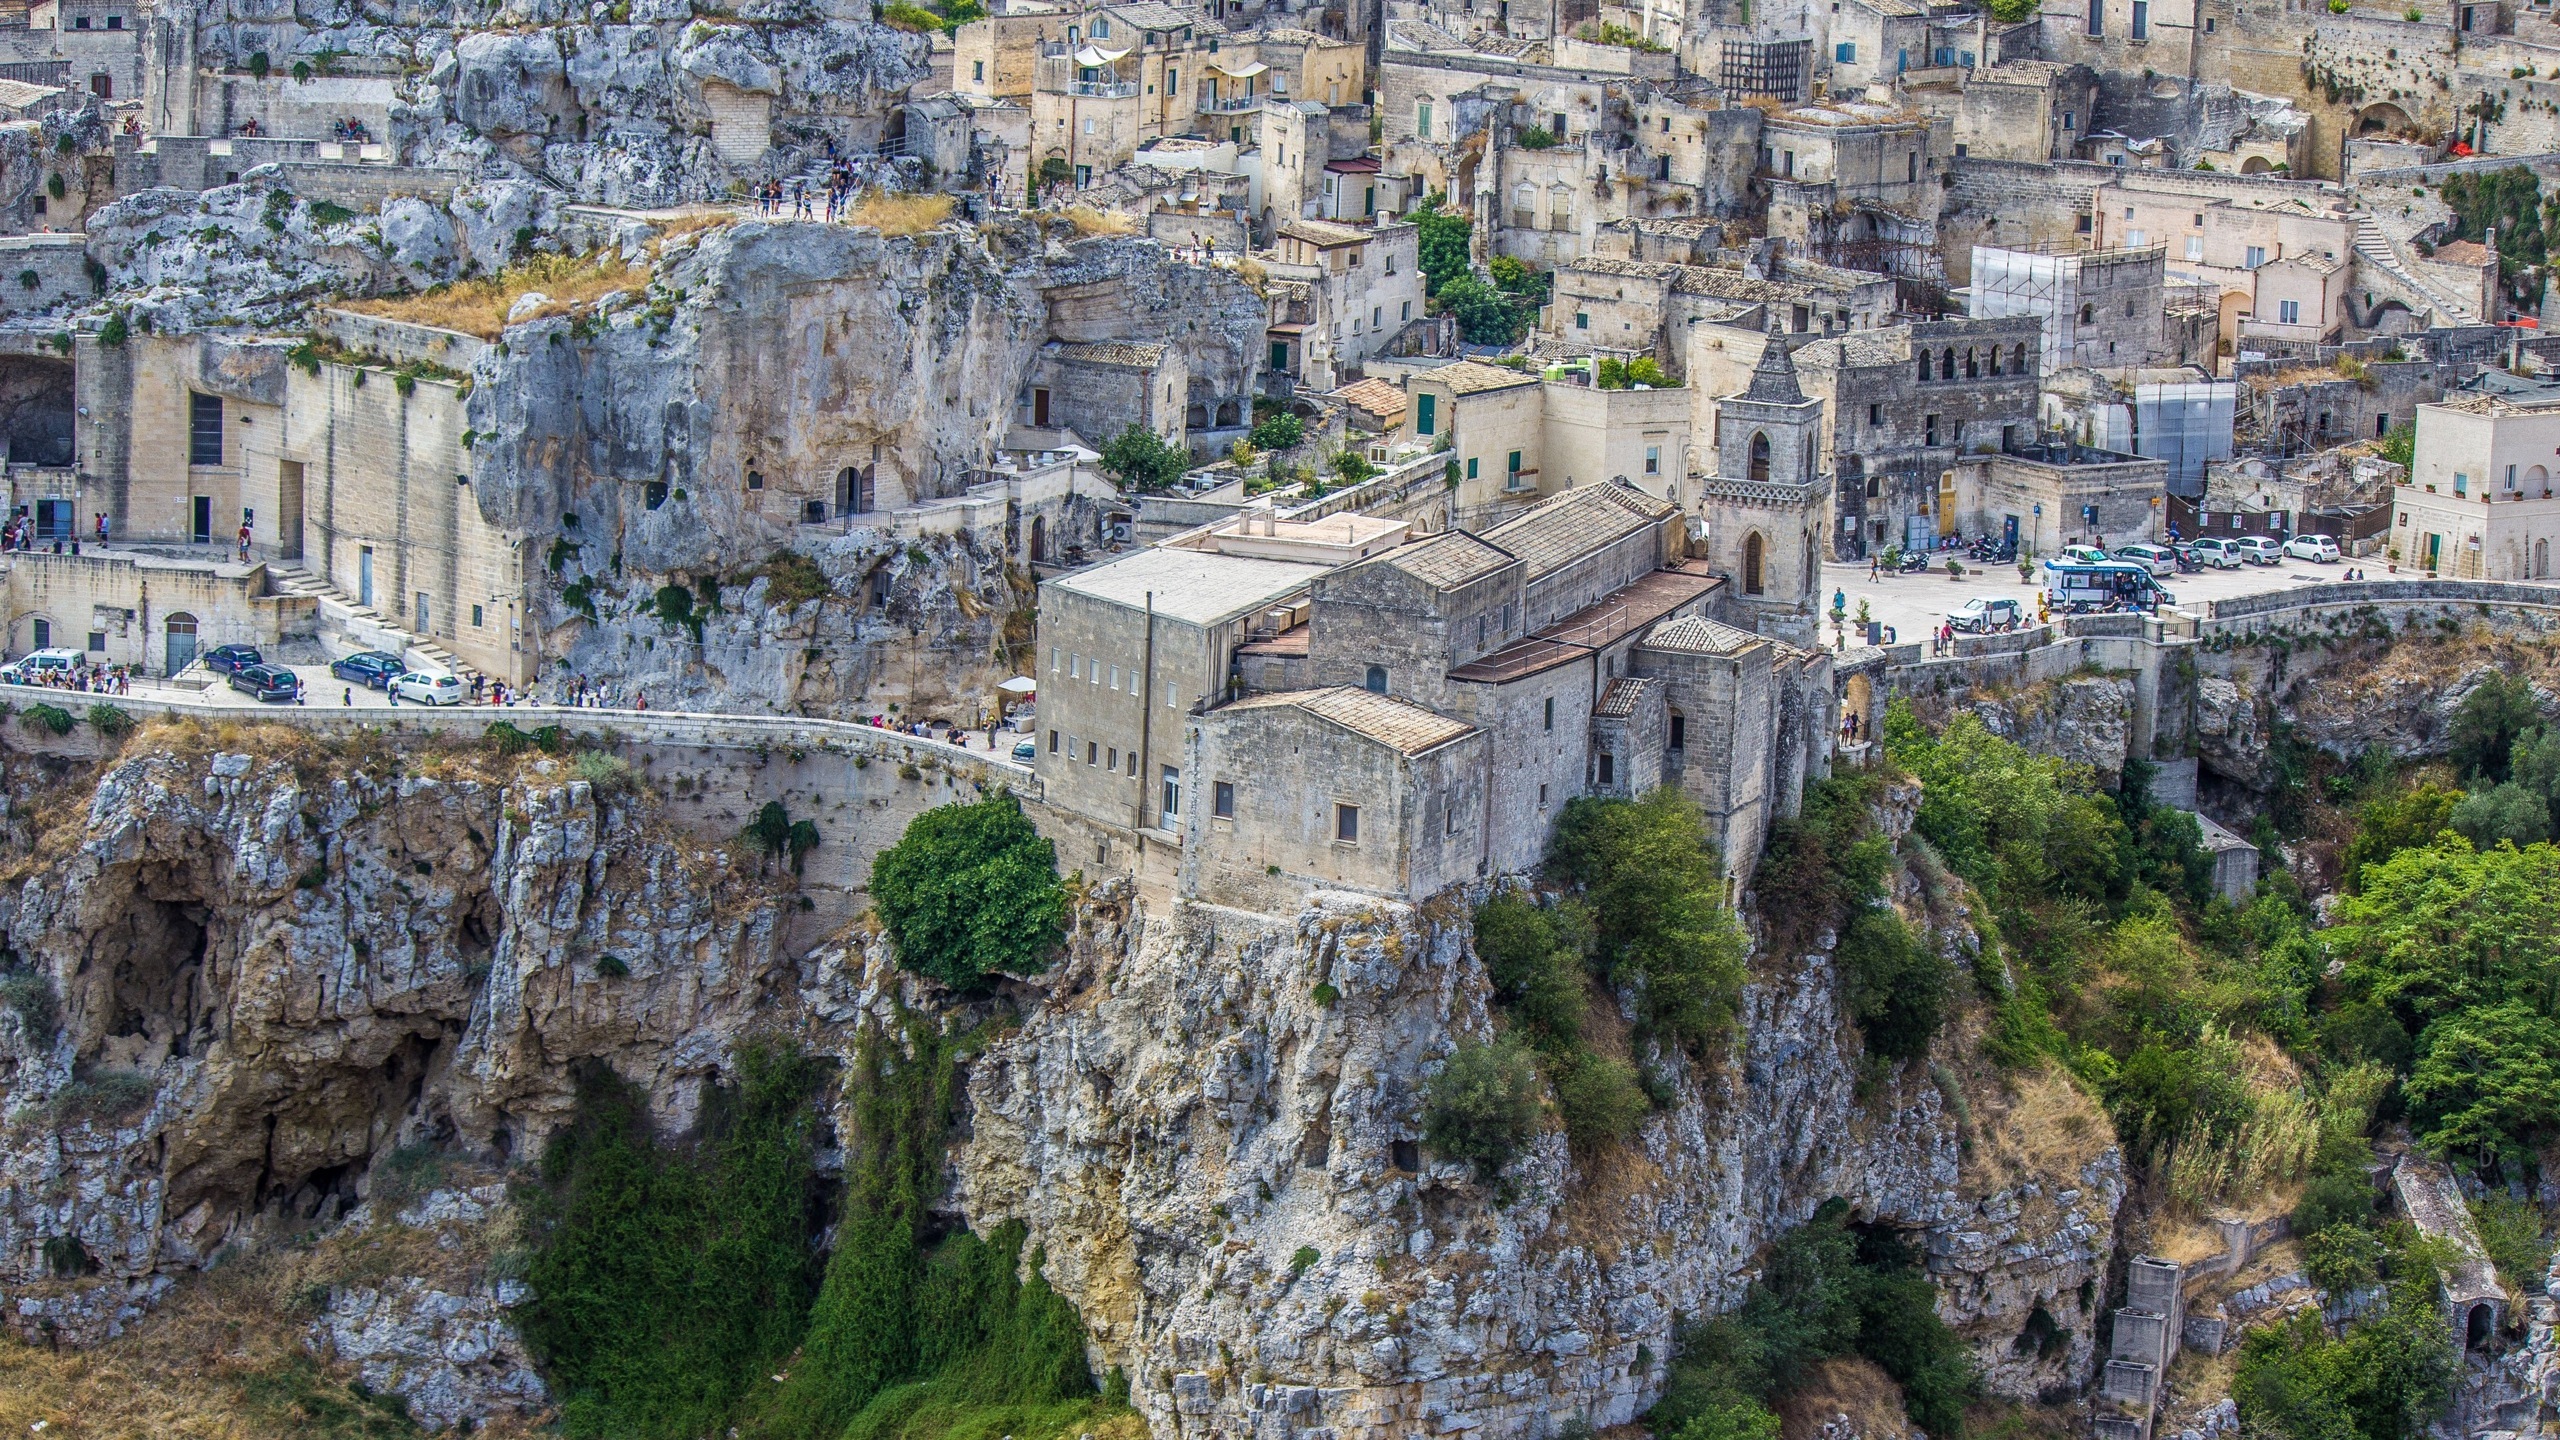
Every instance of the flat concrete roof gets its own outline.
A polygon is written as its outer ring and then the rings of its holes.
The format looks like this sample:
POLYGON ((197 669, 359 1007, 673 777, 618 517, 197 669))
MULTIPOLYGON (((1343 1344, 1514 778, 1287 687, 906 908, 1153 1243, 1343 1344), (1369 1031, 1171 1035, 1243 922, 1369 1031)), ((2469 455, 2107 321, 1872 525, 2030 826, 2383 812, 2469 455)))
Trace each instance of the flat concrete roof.
POLYGON ((1177 547, 1154 547, 1043 583, 1050 588, 1139 610, 1144 608, 1152 591, 1157 614, 1203 626, 1220 623, 1269 605, 1300 590, 1331 566, 1235 556, 1177 547))

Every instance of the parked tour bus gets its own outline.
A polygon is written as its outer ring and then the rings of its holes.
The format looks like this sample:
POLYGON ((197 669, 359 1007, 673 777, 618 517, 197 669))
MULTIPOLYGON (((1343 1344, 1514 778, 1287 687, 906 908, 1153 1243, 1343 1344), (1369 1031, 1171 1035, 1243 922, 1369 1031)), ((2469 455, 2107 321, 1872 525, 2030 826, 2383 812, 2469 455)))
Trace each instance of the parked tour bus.
POLYGON ((2115 602, 2137 609, 2151 609, 2174 604, 2174 597, 2160 584, 2145 565, 2128 561, 2072 561, 2049 559, 2044 563, 2046 598, 2056 609, 2075 604, 2104 606, 2115 602))

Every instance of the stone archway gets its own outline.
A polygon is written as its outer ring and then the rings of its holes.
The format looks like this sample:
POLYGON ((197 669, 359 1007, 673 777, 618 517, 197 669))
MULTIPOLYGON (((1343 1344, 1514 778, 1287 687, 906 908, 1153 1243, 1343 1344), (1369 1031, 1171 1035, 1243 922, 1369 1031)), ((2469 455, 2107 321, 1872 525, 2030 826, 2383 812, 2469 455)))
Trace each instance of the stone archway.
POLYGON ((1755 531, 1745 537, 1742 555, 1742 574, 1743 590, 1746 595, 1761 595, 1765 588, 1765 542, 1761 534, 1755 531))
POLYGON ((2385 101, 2366 106, 2356 112, 2353 134, 2360 137, 2382 134, 2403 134, 2412 127, 2413 121, 2406 111, 2397 104, 2385 101))

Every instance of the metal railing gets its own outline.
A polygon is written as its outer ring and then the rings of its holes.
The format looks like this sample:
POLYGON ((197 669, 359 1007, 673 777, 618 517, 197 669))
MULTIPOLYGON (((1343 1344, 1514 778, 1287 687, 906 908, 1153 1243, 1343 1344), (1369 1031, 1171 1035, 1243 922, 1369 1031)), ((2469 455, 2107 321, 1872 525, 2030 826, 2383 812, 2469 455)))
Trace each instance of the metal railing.
POLYGON ((1111 99, 1134 98, 1140 89, 1135 82, 1079 81, 1065 82, 1060 92, 1084 98, 1111 99))

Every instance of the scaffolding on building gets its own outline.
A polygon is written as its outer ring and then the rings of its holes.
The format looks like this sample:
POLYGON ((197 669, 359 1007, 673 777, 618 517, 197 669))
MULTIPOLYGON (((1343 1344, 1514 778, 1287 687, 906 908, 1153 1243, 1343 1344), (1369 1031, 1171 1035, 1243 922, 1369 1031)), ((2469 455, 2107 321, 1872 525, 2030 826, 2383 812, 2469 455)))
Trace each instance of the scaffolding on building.
POLYGON ((1971 249, 1972 276, 1968 313, 1980 319, 2032 315, 2041 321, 2040 351, 2045 375, 2071 367, 2103 365, 2106 354, 2104 320, 2093 315, 2083 321, 2083 272, 2086 267, 2144 260, 2163 253, 2158 246, 2068 251, 2057 246, 2024 248, 1977 245, 1971 249))
POLYGON ((1811 40, 1803 39, 1769 41, 1727 39, 1721 42, 1718 77, 1723 94, 1736 99, 1768 99, 1790 104, 1801 103, 1807 96, 1806 82, 1811 70, 1811 40))

